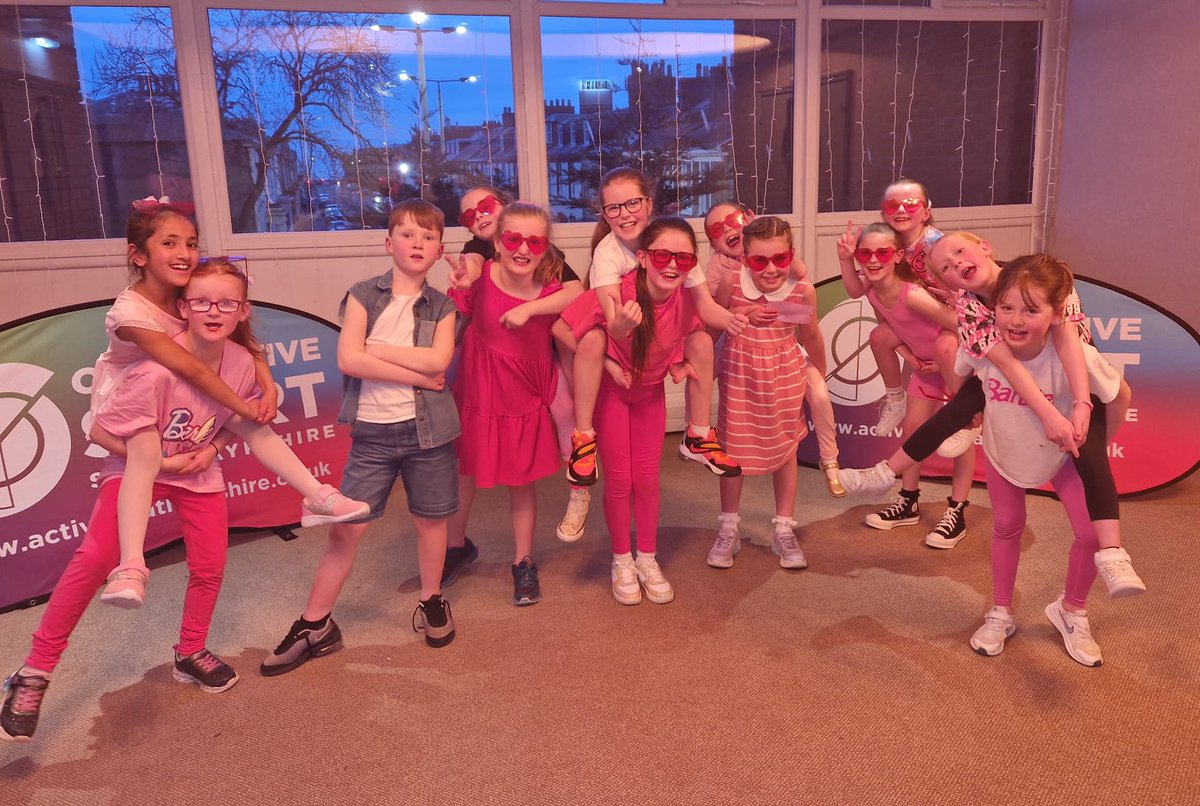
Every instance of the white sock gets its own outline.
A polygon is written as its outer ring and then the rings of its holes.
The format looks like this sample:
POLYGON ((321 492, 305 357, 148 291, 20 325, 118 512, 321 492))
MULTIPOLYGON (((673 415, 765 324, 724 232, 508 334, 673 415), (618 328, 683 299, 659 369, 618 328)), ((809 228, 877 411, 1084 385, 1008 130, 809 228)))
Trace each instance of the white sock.
POLYGON ((697 426, 689 423, 687 435, 698 438, 706 438, 711 426, 697 426))
POLYGON ((890 388, 885 388, 885 392, 888 397, 896 398, 897 397, 905 397, 906 393, 904 387, 890 388))
POLYGON ((613 558, 614 562, 620 562, 624 563, 633 561, 633 557, 631 552, 627 552, 622 554, 618 554, 614 553, 613 558))

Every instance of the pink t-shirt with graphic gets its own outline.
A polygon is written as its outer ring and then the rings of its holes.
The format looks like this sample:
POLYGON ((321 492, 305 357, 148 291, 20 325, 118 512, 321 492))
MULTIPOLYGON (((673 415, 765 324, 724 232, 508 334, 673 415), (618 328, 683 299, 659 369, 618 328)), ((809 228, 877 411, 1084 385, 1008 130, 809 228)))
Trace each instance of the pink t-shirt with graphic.
MULTIPOLYGON (((647 385, 661 383, 667 374, 669 365, 683 360, 683 340, 689 334, 703 327, 690 292, 678 288, 665 302, 654 306, 655 336, 649 347, 642 376, 634 380, 636 384, 647 385)), ((562 313, 561 318, 569 325, 574 336, 578 339, 594 328, 604 329, 606 325, 600 303, 594 289, 580 296, 562 313)), ((633 348, 632 336, 622 339, 615 339, 609 333, 607 355, 614 360, 625 370, 633 374, 632 352, 633 348)), ((621 278, 620 289, 622 302, 636 299, 636 272, 621 278)))
MULTIPOLYGON (((129 367, 122 383, 101 405, 95 413, 95 423, 117 437, 127 437, 148 427, 157 428, 164 458, 199 449, 208 444, 231 416, 231 412, 152 359, 146 358, 129 367)), ((253 358, 244 348, 231 342, 226 342, 218 375, 245 401, 259 397, 253 358)), ((155 481, 201 493, 222 492, 224 484, 219 463, 214 462, 206 471, 186 475, 161 473, 155 481)), ((110 455, 100 473, 100 483, 124 473, 125 458, 110 455)))

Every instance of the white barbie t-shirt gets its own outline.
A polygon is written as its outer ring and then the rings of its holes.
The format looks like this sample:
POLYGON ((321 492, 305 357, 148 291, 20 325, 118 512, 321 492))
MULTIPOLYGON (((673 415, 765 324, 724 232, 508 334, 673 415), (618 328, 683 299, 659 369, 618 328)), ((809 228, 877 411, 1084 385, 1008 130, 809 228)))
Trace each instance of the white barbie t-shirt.
MULTIPOLYGON (((1040 419, 1010 385, 1002 371, 987 358, 975 358, 960 350, 957 355, 955 371, 960 375, 976 374, 982 382, 985 399, 985 427, 983 431, 983 448, 988 459, 1002 476, 1016 486, 1029 489, 1041 486, 1053 478, 1069 455, 1046 437, 1040 419)), ((1074 401, 1066 374, 1052 340, 1048 340, 1038 357, 1022 362, 1046 397, 1060 413, 1069 418, 1074 401)), ((1083 344, 1084 355, 1089 377, 1090 392, 1106 403, 1111 402, 1119 393, 1121 377, 1091 344, 1083 344)))

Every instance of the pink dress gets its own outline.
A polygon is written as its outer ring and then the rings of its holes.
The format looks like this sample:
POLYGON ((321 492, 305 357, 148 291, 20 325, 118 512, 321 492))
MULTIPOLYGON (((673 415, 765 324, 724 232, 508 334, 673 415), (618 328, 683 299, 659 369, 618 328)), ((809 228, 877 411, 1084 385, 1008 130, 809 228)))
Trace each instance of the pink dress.
MULTIPOLYGON (((873 288, 868 290, 867 297, 873 307, 882 319, 888 323, 898 338, 920 359, 931 362, 934 358, 933 343, 943 329, 938 323, 913 311, 907 304, 908 295, 917 285, 905 282, 901 284, 893 307, 889 308, 883 305, 873 288)), ((911 374, 907 390, 908 395, 935 401, 945 401, 948 395, 943 377, 939 372, 928 373, 915 371, 911 374)))
MULTIPOLYGON (((464 334, 461 363, 453 393, 459 409, 462 433, 457 442, 460 475, 473 476, 477 487, 488 488, 498 485, 521 486, 553 474, 559 470, 559 450, 549 409, 556 392, 557 377, 552 355, 550 330, 557 315, 534 316, 522 327, 510 330, 498 321, 503 313, 528 301, 505 294, 491 279, 493 267, 489 261, 479 279, 466 291, 450 290, 450 295, 463 315, 470 320, 464 334)), ((558 282, 543 286, 539 298, 555 293, 563 287, 558 282)))
MULTIPOLYGON (((793 453, 808 431, 802 413, 806 389, 805 358, 796 338, 795 324, 777 322, 766 325, 751 325, 735 337, 727 337, 719 375, 720 391, 717 428, 723 439, 726 452, 741 464, 744 473, 754 475, 774 472, 786 462, 795 460, 793 453)), ((765 302, 762 294, 750 299, 744 291, 742 283, 734 281, 730 306, 734 307, 765 302)), ((792 305, 807 305, 804 295, 805 284, 797 283, 787 297, 776 302, 792 305)))

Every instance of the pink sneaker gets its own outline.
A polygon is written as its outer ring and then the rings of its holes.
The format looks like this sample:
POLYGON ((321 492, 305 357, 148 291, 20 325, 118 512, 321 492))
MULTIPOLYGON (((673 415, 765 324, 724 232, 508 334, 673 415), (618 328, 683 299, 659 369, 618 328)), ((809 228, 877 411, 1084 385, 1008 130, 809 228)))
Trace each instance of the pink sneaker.
POLYGON ((338 523, 366 516, 371 511, 368 504, 347 498, 339 490, 328 484, 323 484, 313 498, 305 498, 302 504, 301 526, 306 527, 338 523))
POLYGON ((101 602, 127 609, 139 609, 145 604, 145 587, 150 571, 143 565, 120 565, 109 574, 107 583, 100 596, 101 602))

